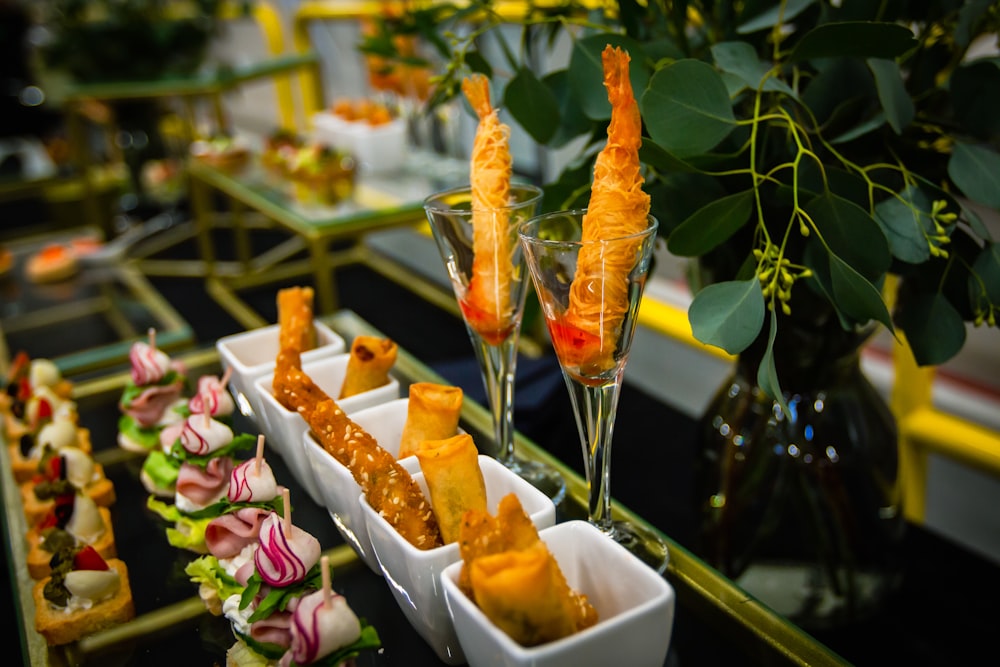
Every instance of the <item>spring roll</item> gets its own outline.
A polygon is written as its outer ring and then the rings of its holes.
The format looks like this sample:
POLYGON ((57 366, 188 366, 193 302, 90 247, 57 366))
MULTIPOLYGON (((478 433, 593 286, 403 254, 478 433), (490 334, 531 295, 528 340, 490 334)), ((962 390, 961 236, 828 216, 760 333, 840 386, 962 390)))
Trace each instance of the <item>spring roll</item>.
POLYGON ((577 631, 573 596, 556 562, 542 542, 538 542, 533 546, 521 551, 512 550, 476 559, 471 565, 470 576, 474 602, 494 624, 523 646, 535 646, 571 635, 577 631))
POLYGON ((478 451, 471 436, 463 433, 443 440, 425 440, 419 445, 416 454, 428 488, 432 507, 438 523, 443 541, 447 544, 458 541, 463 517, 466 511, 486 511, 486 491, 485 482, 478 461, 478 451))
POLYGON ((395 363, 398 352, 398 345, 390 339, 371 336, 358 336, 353 340, 344 381, 338 398, 342 399, 383 386, 389 382, 389 372, 395 363))
POLYGON ((313 324, 313 307, 314 291, 312 287, 292 287, 279 290, 277 294, 277 302, 279 333, 279 349, 293 350, 299 353, 312 349, 316 346, 316 336, 313 324))
POLYGON ((403 429, 398 459, 415 454, 421 442, 425 440, 438 440, 448 438, 456 434, 464 395, 460 387, 424 382, 410 385, 407 417, 403 429))

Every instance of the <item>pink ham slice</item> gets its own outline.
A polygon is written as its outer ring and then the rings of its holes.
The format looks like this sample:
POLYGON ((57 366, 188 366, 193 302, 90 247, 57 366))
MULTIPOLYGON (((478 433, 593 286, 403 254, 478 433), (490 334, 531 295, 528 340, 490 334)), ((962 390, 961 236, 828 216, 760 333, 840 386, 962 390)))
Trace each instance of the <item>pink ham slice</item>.
POLYGON ((208 551, 217 558, 231 558, 237 555, 248 545, 257 542, 261 524, 271 511, 265 509, 249 507, 225 514, 212 520, 206 528, 205 540, 208 551))
POLYGON ((132 400, 129 406, 120 406, 123 412, 132 417, 142 427, 146 428, 156 425, 162 418, 165 412, 179 397, 183 388, 183 381, 179 380, 169 385, 159 385, 148 387, 132 400))
POLYGON ((204 507, 224 496, 227 490, 233 465, 232 457, 224 456, 211 459, 204 469, 188 463, 183 463, 179 469, 176 489, 176 493, 183 496, 194 504, 204 507))
POLYGON ((259 642, 273 643, 287 649, 291 644, 291 625, 294 609, 298 604, 298 599, 291 599, 285 611, 275 611, 265 619, 254 622, 250 627, 250 637, 259 642))

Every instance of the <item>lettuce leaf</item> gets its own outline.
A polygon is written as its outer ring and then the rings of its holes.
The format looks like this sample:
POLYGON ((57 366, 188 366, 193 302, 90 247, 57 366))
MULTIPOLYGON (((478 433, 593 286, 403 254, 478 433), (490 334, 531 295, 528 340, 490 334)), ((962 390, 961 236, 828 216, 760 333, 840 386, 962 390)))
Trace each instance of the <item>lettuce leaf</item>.
MULTIPOLYGON (((267 618, 275 611, 284 611, 291 600, 311 591, 322 589, 322 577, 321 564, 317 563, 310 570, 302 581, 285 587, 270 587, 266 596, 260 600, 252 615, 247 619, 251 623, 267 618)), ((248 580, 246 588, 242 592, 239 609, 245 609, 257 595, 264 583, 256 569, 248 580)))
POLYGON ((173 487, 176 483, 178 476, 180 466, 180 462, 168 456, 160 449, 154 449, 147 456, 141 468, 157 486, 165 489, 173 487))
POLYGON ((257 440, 256 436, 246 433, 235 436, 231 442, 217 450, 207 455, 197 455, 189 453, 178 441, 172 444, 170 455, 180 462, 185 462, 205 469, 210 460, 222 456, 234 456, 237 452, 255 449, 257 440))
POLYGON ((224 600, 233 595, 242 594, 243 588, 219 563, 217 557, 210 555, 205 555, 191 561, 185 568, 185 573, 189 576, 191 581, 198 584, 206 584, 212 587, 218 594, 220 600, 224 600))
POLYGON ((118 430, 134 442, 149 450, 153 450, 159 447, 159 435, 160 429, 157 427, 142 427, 129 415, 123 415, 119 418, 118 425, 118 430))
POLYGON ((125 386, 121 397, 119 401, 120 405, 126 408, 130 406, 133 400, 150 386, 164 386, 172 384, 178 379, 185 379, 175 370, 170 368, 161 380, 153 385, 145 385, 141 386, 137 385, 130 379, 125 386))

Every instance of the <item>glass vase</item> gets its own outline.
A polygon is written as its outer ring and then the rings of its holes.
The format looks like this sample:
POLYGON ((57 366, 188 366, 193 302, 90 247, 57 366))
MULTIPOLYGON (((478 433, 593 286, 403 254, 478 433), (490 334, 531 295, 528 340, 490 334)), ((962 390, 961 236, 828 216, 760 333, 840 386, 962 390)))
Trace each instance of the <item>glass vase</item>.
POLYGON ((756 385, 757 369, 765 347, 762 339, 741 354, 731 375, 714 396, 700 422, 695 481, 695 498, 699 527, 695 549, 700 556, 768 606, 809 630, 835 630, 877 614, 898 584, 905 523, 900 502, 896 422, 885 401, 862 373, 859 351, 871 332, 844 331, 834 316, 806 322, 783 319, 775 347, 775 363, 792 418, 756 385))

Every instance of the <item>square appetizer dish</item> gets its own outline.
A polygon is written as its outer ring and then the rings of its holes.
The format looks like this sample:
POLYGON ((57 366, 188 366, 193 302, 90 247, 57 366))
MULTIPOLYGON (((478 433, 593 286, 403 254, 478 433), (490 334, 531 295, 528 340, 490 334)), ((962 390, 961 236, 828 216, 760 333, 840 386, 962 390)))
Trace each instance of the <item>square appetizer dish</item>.
MULTIPOLYGON (((329 395, 336 398, 338 404, 347 414, 399 398, 400 384, 390 371, 395 359, 396 344, 386 339, 360 337, 353 341, 350 352, 302 362, 302 372, 308 375, 316 385, 329 395), (376 356, 380 360, 378 372, 373 373, 371 367, 376 356), (364 374, 366 378, 359 378, 358 374, 364 374)), ((274 388, 274 374, 270 373, 254 381, 254 392, 261 408, 257 422, 274 450, 280 454, 295 477, 317 504, 323 504, 322 494, 317 483, 302 439, 310 428, 301 415, 278 400, 274 388)))
POLYGON ((459 664, 466 661, 446 606, 439 576, 444 569, 461 558, 459 533, 466 511, 496 513, 504 497, 516 498, 519 508, 523 506, 523 520, 539 529, 553 525, 555 521, 555 506, 549 498, 491 457, 478 454, 469 434, 459 434, 449 439, 422 442, 415 457, 421 470, 410 475, 420 501, 415 507, 418 516, 412 517, 373 493, 361 494, 360 500, 370 541, 380 567, 398 604, 412 625, 443 661, 449 664, 459 664), (425 517, 437 531, 415 530, 413 524, 425 517))
MULTIPOLYGON (((255 380, 274 372, 276 358, 279 351, 279 325, 277 324, 219 338, 216 345, 223 368, 232 372, 229 387, 241 412, 249 417, 259 419, 262 408, 258 395, 253 386, 255 380)), ((306 362, 342 353, 347 349, 345 340, 320 321, 312 322, 313 340, 301 354, 302 361, 306 362)))
POLYGON ((587 521, 573 520, 542 529, 535 541, 528 536, 519 536, 499 517, 471 529, 470 542, 480 542, 493 531, 504 545, 498 550, 466 551, 463 560, 448 565, 440 575, 443 592, 461 647, 469 663, 478 667, 545 667, 617 664, 659 666, 665 663, 672 632, 675 607, 675 591, 664 578, 587 521))
MULTIPOLYGON (((417 383, 410 386, 409 397, 396 399, 351 413, 351 420, 371 437, 409 473, 418 472, 419 464, 412 452, 416 439, 433 439, 449 437, 464 432, 458 425, 462 400, 462 390, 457 387, 427 383, 417 383)), ((306 432, 303 438, 304 449, 319 488, 322 500, 339 532, 374 572, 382 573, 372 549, 358 497, 363 492, 362 487, 355 479, 350 468, 328 452, 313 434, 306 432)))

